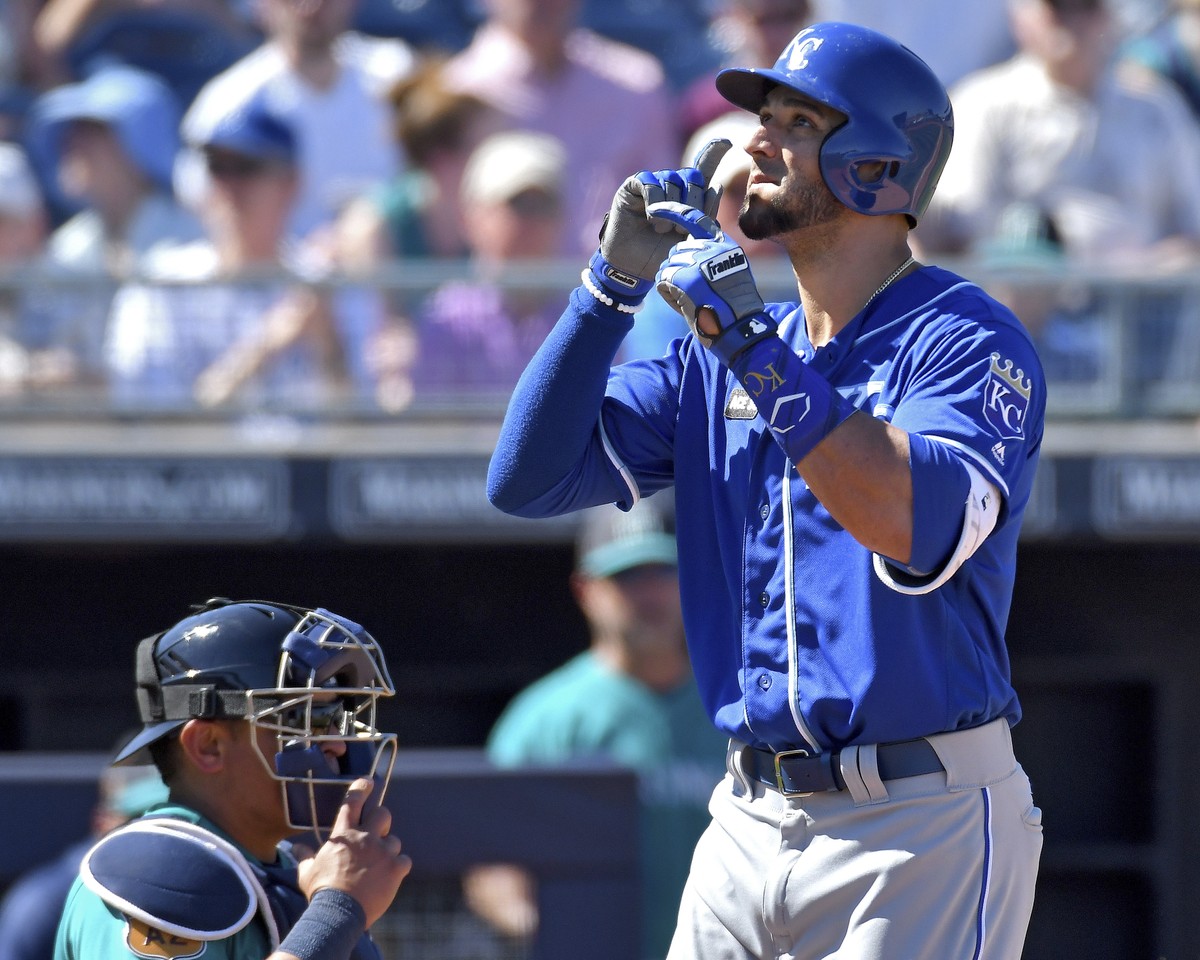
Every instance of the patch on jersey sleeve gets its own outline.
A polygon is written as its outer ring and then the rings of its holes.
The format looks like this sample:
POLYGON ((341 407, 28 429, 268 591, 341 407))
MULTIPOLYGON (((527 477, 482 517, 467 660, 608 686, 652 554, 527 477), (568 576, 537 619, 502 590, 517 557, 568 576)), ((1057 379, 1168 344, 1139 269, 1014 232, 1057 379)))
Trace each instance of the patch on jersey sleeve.
POLYGON ((740 386, 733 389, 730 394, 724 412, 724 418, 734 420, 754 420, 758 414, 757 407, 747 391, 740 386))
POLYGON ((201 956, 206 950, 207 942, 185 938, 161 930, 143 921, 126 916, 126 945, 135 956, 152 960, 185 960, 201 956))
POLYGON ((987 422, 1001 439, 1024 439, 1024 423, 1029 407, 1032 390, 1032 382, 1019 367, 1014 373, 1012 361, 1001 357, 1000 353, 992 353, 990 370, 984 386, 984 415, 987 422))

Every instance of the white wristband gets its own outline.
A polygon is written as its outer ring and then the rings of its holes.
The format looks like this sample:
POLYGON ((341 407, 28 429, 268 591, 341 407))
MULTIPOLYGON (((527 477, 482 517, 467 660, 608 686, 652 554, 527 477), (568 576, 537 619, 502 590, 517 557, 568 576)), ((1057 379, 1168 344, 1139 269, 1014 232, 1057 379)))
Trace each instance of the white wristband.
POLYGON ((643 303, 632 305, 619 302, 604 292, 596 282, 590 267, 584 269, 581 274, 581 279, 585 287, 591 295, 603 303, 620 311, 629 314, 635 314, 642 309, 643 303))

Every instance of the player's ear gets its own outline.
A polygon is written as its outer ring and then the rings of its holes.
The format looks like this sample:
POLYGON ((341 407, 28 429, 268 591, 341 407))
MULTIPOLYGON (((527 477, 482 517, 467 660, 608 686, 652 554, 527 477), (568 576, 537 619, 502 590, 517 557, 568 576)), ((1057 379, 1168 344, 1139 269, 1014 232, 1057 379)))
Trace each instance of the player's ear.
POLYGON ((204 773, 216 773, 222 769, 232 741, 233 732, 228 724, 217 721, 201 719, 191 719, 181 728, 179 736, 180 749, 191 765, 204 773))

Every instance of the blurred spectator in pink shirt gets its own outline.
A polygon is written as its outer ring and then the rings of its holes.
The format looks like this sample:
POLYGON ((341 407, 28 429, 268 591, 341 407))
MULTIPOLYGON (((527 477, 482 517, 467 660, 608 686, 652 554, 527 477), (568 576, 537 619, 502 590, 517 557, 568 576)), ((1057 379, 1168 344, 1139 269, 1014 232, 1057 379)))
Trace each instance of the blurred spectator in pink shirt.
POLYGON ((395 84, 389 95, 393 119, 393 131, 408 163, 397 176, 360 196, 347 207, 339 221, 339 251, 343 265, 352 270, 372 271, 397 258, 466 258, 469 254, 460 201, 460 187, 464 168, 473 149, 499 125, 494 111, 476 95, 450 89, 443 78, 443 60, 430 59, 395 84))
MULTIPOLYGON (((349 274, 371 278, 390 271, 420 276, 424 259, 465 261, 471 255, 462 203, 461 187, 464 169, 475 148, 501 124, 496 112, 476 95, 448 88, 443 78, 443 58, 429 58, 394 86, 389 96, 393 112, 393 132, 408 162, 400 174, 350 203, 337 223, 336 264, 349 274)), ((410 320, 415 306, 428 296, 429 288, 413 290, 383 282, 382 288, 388 318, 373 341, 367 356, 378 382, 377 401, 385 409, 396 413, 412 402, 411 369, 416 350, 416 336, 410 320)))
POLYGON ((564 219, 568 172, 564 147, 550 135, 525 131, 508 131, 491 136, 474 151, 463 176, 462 199, 475 276, 471 280, 450 282, 435 291, 415 313, 414 323, 419 345, 413 376, 417 400, 434 404, 482 402, 503 405, 527 363, 560 316, 563 290, 529 288, 500 282, 518 265, 553 255, 559 245, 564 219))
POLYGON ((565 147, 574 194, 568 210, 563 255, 594 251, 599 228, 614 191, 627 176, 640 170, 674 167, 681 142, 673 108, 673 97, 665 82, 662 64, 652 55, 578 27, 580 0, 484 0, 488 16, 469 46, 450 60, 446 72, 451 85, 474 94, 496 107, 513 127, 543 132, 559 139, 565 147))

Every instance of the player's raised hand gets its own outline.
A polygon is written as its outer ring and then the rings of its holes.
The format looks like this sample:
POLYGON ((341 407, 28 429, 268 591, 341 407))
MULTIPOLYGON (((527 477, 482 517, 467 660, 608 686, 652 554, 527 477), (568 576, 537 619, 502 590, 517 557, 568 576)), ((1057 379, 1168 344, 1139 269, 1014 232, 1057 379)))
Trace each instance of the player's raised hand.
POLYGON ((732 146, 730 140, 718 139, 709 142, 700 150, 692 166, 676 170, 644 171, 626 179, 616 193, 602 229, 598 254, 590 265, 600 283, 617 293, 640 296, 647 292, 658 269, 676 242, 695 231, 679 223, 684 211, 695 210, 704 216, 713 235, 719 230, 714 219, 721 191, 711 186, 712 177, 721 159, 732 146))
POLYGON ((734 358, 753 344, 776 332, 776 324, 764 311, 764 303, 758 291, 745 253, 740 246, 722 236, 712 239, 693 238, 676 245, 657 275, 657 288, 664 300, 682 314, 700 343, 710 350, 726 365, 732 365, 734 358))
POLYGON ((360 778, 350 786, 328 839, 312 856, 299 860, 299 885, 308 898, 320 889, 331 888, 341 890, 353 897, 363 907, 369 928, 387 910, 412 866, 411 858, 402 853, 401 841, 390 834, 391 812, 384 806, 368 804, 368 798, 375 786, 370 779, 360 778))

